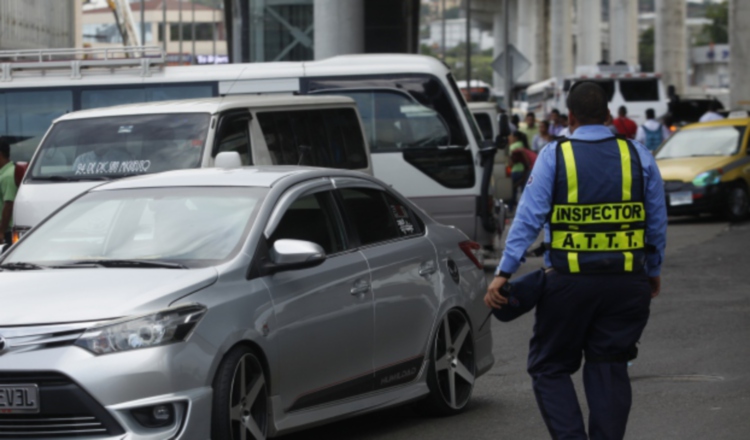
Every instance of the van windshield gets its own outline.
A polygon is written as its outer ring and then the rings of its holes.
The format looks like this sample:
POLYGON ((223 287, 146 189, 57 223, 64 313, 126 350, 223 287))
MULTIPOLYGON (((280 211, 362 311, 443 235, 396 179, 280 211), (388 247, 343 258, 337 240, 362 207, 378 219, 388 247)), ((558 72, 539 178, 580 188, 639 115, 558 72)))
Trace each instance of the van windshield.
POLYGON ((89 180, 105 180, 128 176, 199 167, 209 125, 210 114, 176 114, 136 115, 83 119, 63 121, 56 124, 40 147, 31 167, 30 178, 34 180, 68 181, 89 180))

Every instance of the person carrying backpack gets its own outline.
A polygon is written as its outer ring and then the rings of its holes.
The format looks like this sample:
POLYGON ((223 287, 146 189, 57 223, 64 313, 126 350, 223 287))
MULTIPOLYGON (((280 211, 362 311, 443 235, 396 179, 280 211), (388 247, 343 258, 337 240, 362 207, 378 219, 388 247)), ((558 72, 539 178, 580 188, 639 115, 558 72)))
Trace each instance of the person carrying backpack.
POLYGON ((647 121, 639 127, 636 136, 636 141, 643 144, 652 152, 653 152, 669 137, 671 133, 667 127, 656 120, 654 109, 650 108, 645 111, 647 121))

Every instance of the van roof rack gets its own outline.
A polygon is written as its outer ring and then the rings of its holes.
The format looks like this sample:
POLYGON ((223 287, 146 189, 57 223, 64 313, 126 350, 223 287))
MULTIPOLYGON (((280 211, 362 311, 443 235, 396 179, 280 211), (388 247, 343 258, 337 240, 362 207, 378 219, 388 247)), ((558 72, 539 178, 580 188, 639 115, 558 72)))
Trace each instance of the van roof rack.
POLYGON ((107 69, 111 71, 117 68, 133 68, 144 77, 152 75, 152 66, 165 65, 166 58, 162 48, 155 46, 131 46, 129 47, 101 48, 77 48, 0 51, 0 82, 13 81, 13 71, 27 71, 32 70, 44 72, 48 70, 69 70, 71 79, 82 79, 82 69, 107 69))

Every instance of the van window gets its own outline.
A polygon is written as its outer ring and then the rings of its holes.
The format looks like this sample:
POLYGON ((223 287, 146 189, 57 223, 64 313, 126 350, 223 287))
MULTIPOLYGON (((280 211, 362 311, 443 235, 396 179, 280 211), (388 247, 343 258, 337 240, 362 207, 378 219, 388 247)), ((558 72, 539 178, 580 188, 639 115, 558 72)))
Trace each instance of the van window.
POLYGON ((619 80, 620 91, 624 100, 630 102, 655 101, 659 101, 659 93, 658 80, 655 78, 650 78, 648 79, 623 79, 619 80))
MULTIPOLYGON (((316 93, 326 90, 346 89, 351 90, 390 89, 396 89, 407 93, 420 104, 437 112, 448 128, 452 145, 468 146, 468 139, 464 131, 450 95, 439 79, 432 75, 422 74, 395 74, 391 75, 363 76, 357 77, 352 76, 333 78, 302 78, 301 83, 302 93, 316 93)), ((457 100, 463 101, 456 85, 457 100)), ((359 107, 360 113, 364 121, 364 109, 359 107)))
POLYGON ((199 167, 209 124, 210 114, 162 114, 107 117, 61 121, 54 126, 41 146, 31 166, 30 177, 35 180, 66 181, 89 180, 104 180, 132 175, 155 173, 164 171, 199 167))
POLYGON ((149 102, 171 100, 179 100, 201 98, 214 96, 212 84, 198 84, 196 85, 158 86, 136 87, 108 88, 95 88, 82 90, 80 95, 81 105, 81 109, 86 109, 112 106, 143 102, 149 102))
POLYGON ((476 112, 478 113, 474 113, 474 117, 485 140, 492 140, 494 136, 493 135, 492 119, 490 115, 486 113, 476 112))
POLYGON ((222 152, 236 152, 240 155, 242 166, 252 165, 250 150, 250 138, 249 134, 250 114, 243 114, 241 115, 230 115, 224 116, 220 122, 220 130, 217 136, 217 140, 214 157, 222 152))
POLYGON ((345 169, 363 169, 368 167, 368 157, 357 114, 353 109, 340 108, 336 109, 261 112, 256 115, 274 165, 303 165, 345 169))
POLYGON ((0 136, 11 145, 10 152, 12 161, 30 161, 42 137, 49 127, 54 119, 73 110, 73 93, 69 90, 41 90, 37 91, 8 92, 0 93, 0 136))

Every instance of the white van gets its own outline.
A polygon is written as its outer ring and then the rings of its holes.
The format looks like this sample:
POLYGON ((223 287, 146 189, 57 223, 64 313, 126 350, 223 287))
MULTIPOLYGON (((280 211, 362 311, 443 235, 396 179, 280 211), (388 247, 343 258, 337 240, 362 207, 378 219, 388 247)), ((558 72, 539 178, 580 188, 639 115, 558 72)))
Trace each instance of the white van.
MULTIPOLYGON (((497 111, 497 105, 490 102, 470 102, 468 105, 484 138, 495 140, 499 135, 499 115, 497 111)), ((493 179, 493 185, 495 197, 502 200, 509 200, 512 196, 512 183, 510 177, 506 175, 506 168, 509 158, 507 149, 497 151, 494 158, 493 179)))
POLYGON ((372 174, 372 165, 357 108, 352 99, 339 96, 282 96, 237 96, 138 104, 75 112, 56 119, 42 141, 29 166, 15 202, 14 215, 16 237, 35 225, 64 203, 103 181, 134 175, 148 174, 171 170, 214 166, 217 157, 247 165, 303 165, 350 169, 372 174))
POLYGON ((654 109, 657 116, 667 114, 669 99, 659 73, 639 73, 637 66, 619 65, 598 65, 596 66, 578 66, 574 75, 559 79, 552 78, 529 86, 526 91, 530 111, 534 111, 538 117, 546 117, 552 109, 556 108, 563 113, 567 113, 565 100, 568 92, 575 83, 581 81, 594 81, 604 88, 609 100, 609 109, 612 115, 616 118, 619 107, 624 105, 627 109, 628 117, 632 119, 639 125, 645 123, 645 111, 650 108, 654 109))

